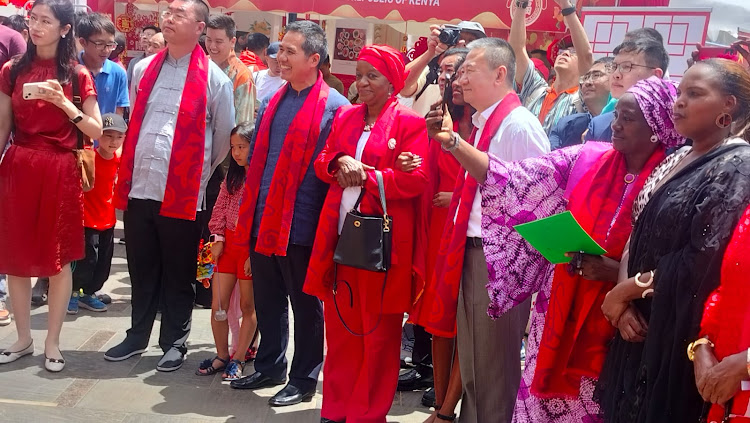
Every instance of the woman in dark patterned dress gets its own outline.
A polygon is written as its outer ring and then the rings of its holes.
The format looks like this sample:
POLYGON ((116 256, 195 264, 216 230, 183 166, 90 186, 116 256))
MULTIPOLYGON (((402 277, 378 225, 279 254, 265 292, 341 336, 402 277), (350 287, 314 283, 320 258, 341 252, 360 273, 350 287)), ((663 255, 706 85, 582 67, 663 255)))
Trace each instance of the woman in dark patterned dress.
POLYGON ((750 119, 750 74, 737 64, 722 58, 698 63, 687 71, 679 86, 680 92, 674 108, 675 125, 679 133, 693 141, 692 146, 674 154, 652 173, 634 206, 633 215, 635 226, 621 266, 619 283, 606 297, 601 310, 614 326, 632 303, 648 324, 644 342, 630 342, 618 334, 612 343, 600 377, 597 395, 607 423, 631 423, 698 422, 703 402, 695 386, 693 365, 685 353, 689 343, 698 338, 704 304, 709 295, 718 285, 722 257, 733 231, 750 199, 750 146, 743 140, 734 137, 750 119))

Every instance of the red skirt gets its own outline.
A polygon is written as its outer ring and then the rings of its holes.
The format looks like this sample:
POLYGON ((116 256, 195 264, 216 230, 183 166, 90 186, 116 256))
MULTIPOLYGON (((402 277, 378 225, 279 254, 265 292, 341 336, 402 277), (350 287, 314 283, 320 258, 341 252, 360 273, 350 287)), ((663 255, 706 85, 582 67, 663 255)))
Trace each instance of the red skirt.
POLYGON ((48 145, 28 147, 13 144, 8 150, 0 165, 0 273, 23 277, 39 276, 43 277, 57 275, 67 263, 84 258, 83 197, 80 176, 75 157, 71 151, 48 145))

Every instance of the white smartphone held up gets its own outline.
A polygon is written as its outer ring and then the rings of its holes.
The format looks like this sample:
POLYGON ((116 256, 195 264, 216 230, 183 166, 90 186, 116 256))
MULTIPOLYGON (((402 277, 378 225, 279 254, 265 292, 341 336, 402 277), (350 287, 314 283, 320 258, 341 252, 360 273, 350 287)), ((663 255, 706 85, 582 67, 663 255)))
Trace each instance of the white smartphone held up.
POLYGON ((33 82, 29 83, 23 83, 23 96, 24 100, 28 100, 41 99, 45 97, 44 93, 50 89, 48 82, 33 82))

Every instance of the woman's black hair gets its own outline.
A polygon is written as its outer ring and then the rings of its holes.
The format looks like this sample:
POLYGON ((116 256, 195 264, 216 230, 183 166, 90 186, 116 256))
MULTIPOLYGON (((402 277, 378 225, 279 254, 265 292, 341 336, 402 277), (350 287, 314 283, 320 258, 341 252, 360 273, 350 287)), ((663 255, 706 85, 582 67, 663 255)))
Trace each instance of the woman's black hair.
MULTIPOLYGON (((45 5, 49 7, 56 19, 60 21, 60 28, 70 24, 70 29, 65 38, 60 38, 57 48, 55 59, 57 63, 57 79, 61 85, 67 85, 73 76, 77 62, 76 53, 76 48, 74 32, 75 20, 75 9, 73 3, 69 0, 36 0, 31 10, 33 11, 38 6, 45 5)), ((36 56, 36 47, 29 36, 26 53, 21 56, 14 61, 10 71, 11 86, 14 86, 17 78, 21 73, 29 70, 36 56)))
POLYGON ((451 95, 446 95, 444 100, 446 104, 451 117, 454 122, 459 122, 467 112, 473 113, 474 109, 467 104, 462 105, 456 105, 453 103, 452 96, 453 90, 452 85, 458 78, 458 70, 463 65, 466 56, 458 57, 458 59, 454 65, 454 73, 449 81, 446 81, 445 93, 451 95))
MULTIPOLYGON (((230 162, 226 177, 227 192, 231 195, 233 195, 244 186, 246 176, 246 172, 245 168, 241 166, 233 159, 230 162)), ((251 142, 252 137, 254 130, 254 125, 248 122, 244 122, 236 126, 231 132, 230 136, 238 135, 249 143, 251 142)))

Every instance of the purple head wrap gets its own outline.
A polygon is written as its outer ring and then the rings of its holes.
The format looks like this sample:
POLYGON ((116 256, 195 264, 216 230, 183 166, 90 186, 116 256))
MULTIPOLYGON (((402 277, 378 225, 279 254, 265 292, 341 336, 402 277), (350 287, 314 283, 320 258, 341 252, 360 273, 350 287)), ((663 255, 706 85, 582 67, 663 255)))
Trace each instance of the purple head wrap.
POLYGON ((684 144, 686 139, 677 133, 674 124, 674 116, 673 107, 677 97, 677 83, 673 81, 652 76, 650 78, 640 81, 627 91, 634 95, 647 123, 662 144, 667 148, 672 148, 684 144))

